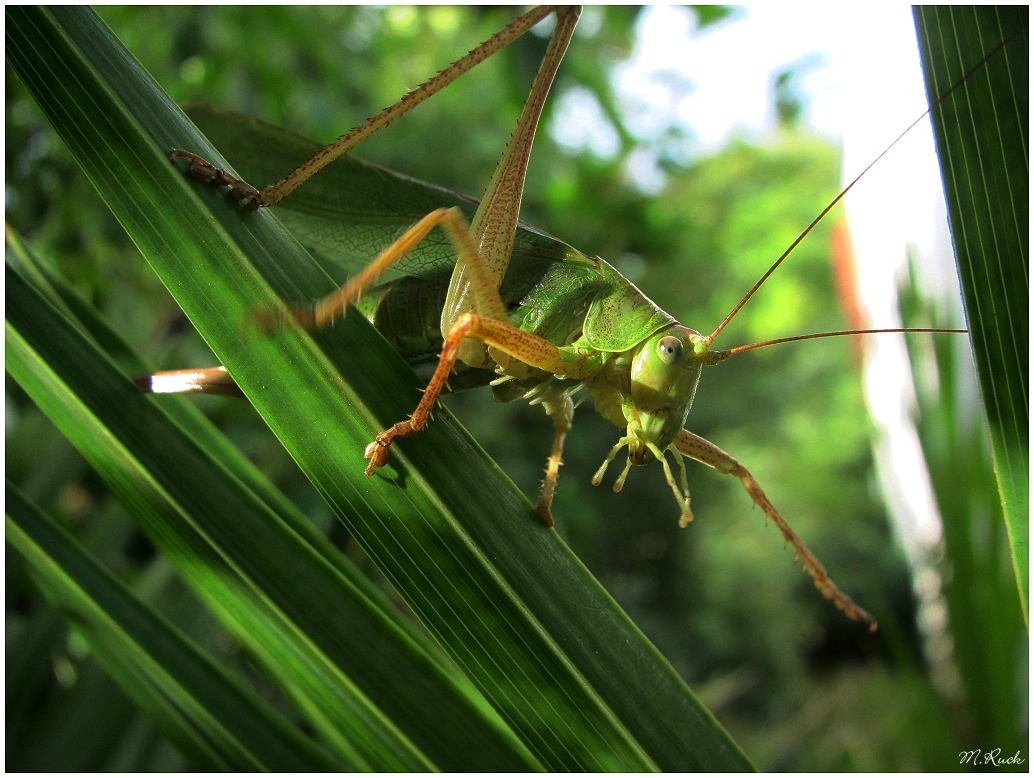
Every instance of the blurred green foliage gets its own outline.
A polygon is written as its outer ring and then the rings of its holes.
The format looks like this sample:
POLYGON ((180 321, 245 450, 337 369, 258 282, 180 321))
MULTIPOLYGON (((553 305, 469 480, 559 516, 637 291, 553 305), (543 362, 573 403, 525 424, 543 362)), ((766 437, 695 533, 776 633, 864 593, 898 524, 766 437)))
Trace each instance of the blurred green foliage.
MULTIPOLYGON (((878 497, 858 373, 847 342, 828 341, 759 352, 721 364, 704 376, 688 426, 741 459, 841 586, 880 619, 880 632, 869 637, 821 598, 736 483, 695 466, 690 472, 697 521, 679 531, 676 508, 658 467, 633 472, 620 495, 588 483, 618 431, 585 406, 577 412, 554 509, 560 533, 762 769, 951 770, 967 737, 926 676, 909 569, 878 497)), ((553 87, 529 170, 522 217, 584 251, 605 257, 685 325, 709 331, 839 189, 837 150, 791 121, 764 143, 739 137, 718 153, 681 165, 666 160, 667 186, 656 196, 630 185, 625 164, 642 143, 626 128, 608 77, 615 62, 629 55, 637 11, 610 6, 588 11, 553 87), (548 133, 557 96, 579 85, 592 91, 621 141, 612 159, 563 150, 548 133)), ((308 8, 105 7, 100 15, 176 101, 203 98, 328 142, 493 34, 512 16, 508 9, 323 7, 308 8)), ((214 364, 213 358, 104 207, 9 70, 7 82, 7 218, 158 367, 214 364)), ((183 765, 138 713, 94 721, 88 709, 122 710, 118 693, 33 591, 16 557, 7 553, 8 769, 173 769, 183 765), (75 744, 86 721, 99 729, 89 754, 75 744)), ((546 40, 534 34, 524 38, 361 147, 360 157, 470 195, 481 194, 509 136, 546 40)), ((35 503, 60 518, 118 573, 131 582, 153 579, 154 554, 75 452, 7 381, 7 474, 35 503)), ((825 221, 728 329, 721 342, 727 346, 769 337, 843 328, 830 270, 830 220, 825 221)), ((494 406, 488 392, 452 396, 446 402, 525 493, 535 495, 552 431, 545 414, 522 403, 494 406)), ((202 405, 252 459, 376 580, 382 580, 255 414, 242 403, 205 398, 202 405)), ((152 603, 271 699, 277 695, 171 574, 152 587, 152 603)), ((699 16, 705 23, 723 18, 712 8, 699 16)))
MULTIPOLYGON (((943 523, 945 552, 934 570, 943 584, 944 601, 951 624, 966 625, 966 629, 953 629, 953 652, 958 675, 954 681, 968 703, 957 711, 958 722, 974 742, 995 742, 1010 756, 1026 742, 1027 676, 1027 638, 1003 514, 995 479, 989 442, 977 403, 976 367, 971 353, 963 344, 921 335, 909 335, 908 346, 917 397, 917 427, 943 523)), ((959 327, 961 312, 922 295, 913 266, 909 284, 900 291, 902 318, 908 327, 959 327)))

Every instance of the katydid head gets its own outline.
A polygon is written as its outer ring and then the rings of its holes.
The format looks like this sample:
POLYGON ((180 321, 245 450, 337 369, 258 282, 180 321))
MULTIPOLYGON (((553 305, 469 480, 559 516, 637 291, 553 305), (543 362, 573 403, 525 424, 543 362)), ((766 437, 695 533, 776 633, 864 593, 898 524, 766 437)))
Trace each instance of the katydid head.
POLYGON ((622 403, 622 410, 627 426, 625 435, 620 438, 592 479, 593 484, 599 484, 610 464, 621 449, 628 447, 628 462, 614 485, 614 491, 620 491, 631 466, 649 464, 655 461, 662 462, 666 479, 682 509, 681 526, 692 520, 686 473, 681 454, 674 444, 684 425, 694 398, 703 365, 708 363, 709 340, 696 331, 677 324, 670 324, 640 343, 632 353, 630 388, 622 403), (680 470, 681 484, 677 483, 665 456, 666 450, 674 453, 680 470))
POLYGON ((629 445, 629 457, 633 464, 647 464, 655 459, 648 442, 662 451, 670 445, 683 427, 694 398, 709 345, 700 333, 674 323, 644 341, 633 354, 631 370, 631 390, 623 408, 628 427, 628 435, 637 439, 629 445))

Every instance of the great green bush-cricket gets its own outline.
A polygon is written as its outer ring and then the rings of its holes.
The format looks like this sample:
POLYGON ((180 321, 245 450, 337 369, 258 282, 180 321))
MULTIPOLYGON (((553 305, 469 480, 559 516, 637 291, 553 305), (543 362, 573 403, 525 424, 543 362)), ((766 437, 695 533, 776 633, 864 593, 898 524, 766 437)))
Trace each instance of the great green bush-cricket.
MULTIPOLYGON (((614 487, 620 489, 631 467, 661 461, 667 483, 679 504, 681 525, 693 520, 684 459, 685 455, 739 479, 755 504, 778 526, 820 591, 850 617, 876 628, 876 621, 835 586, 821 564, 774 507, 750 472, 723 450, 684 428, 702 369, 748 349, 775 342, 873 331, 823 333, 721 350, 711 348, 715 339, 750 297, 847 190, 839 194, 708 336, 682 325, 647 298, 606 261, 555 245, 554 258, 536 262, 513 250, 526 169, 541 111, 578 19, 578 9, 543 7, 529 12, 389 108, 319 152, 276 184, 259 190, 186 150, 171 151, 173 164, 185 158, 194 178, 230 188, 230 194, 252 208, 273 206, 323 168, 552 14, 558 15, 556 25, 514 134, 469 226, 458 207, 443 207, 430 211, 337 292, 309 307, 255 312, 260 327, 268 328, 289 317, 311 329, 325 327, 355 302, 399 350, 418 340, 429 357, 442 353, 414 415, 378 433, 366 450, 368 475, 388 462, 392 445, 422 429, 450 377, 465 388, 491 382, 496 400, 528 399, 542 405, 554 424, 554 438, 536 510, 548 526, 565 437, 571 426, 577 393, 584 390, 594 401, 597 411, 624 431, 605 458, 592 483, 600 483, 609 464, 627 447, 629 455, 614 487), (378 285, 378 281, 436 228, 446 232, 457 257, 442 267, 440 283, 408 278, 378 285), (402 332, 396 311, 407 305, 428 313, 402 332)), ((215 370, 197 373, 190 390, 225 392, 226 375, 215 370)), ((156 392, 158 385, 142 380, 141 384, 156 392)))

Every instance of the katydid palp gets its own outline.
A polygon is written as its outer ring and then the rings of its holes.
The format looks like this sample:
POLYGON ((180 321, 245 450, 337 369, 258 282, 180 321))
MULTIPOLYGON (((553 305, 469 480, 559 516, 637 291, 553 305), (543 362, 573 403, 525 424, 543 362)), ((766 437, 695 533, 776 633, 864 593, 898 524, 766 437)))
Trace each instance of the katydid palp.
MULTIPOLYGON (((628 464, 616 484, 622 484, 630 466, 661 460, 669 484, 680 504, 683 524, 692 517, 681 455, 685 454, 740 479, 753 499, 776 523, 822 591, 851 617, 876 623, 834 586, 819 563, 777 512, 748 471, 718 448, 682 429, 703 364, 713 364, 733 352, 712 352, 709 346, 724 324, 707 337, 679 325, 603 261, 553 247, 563 261, 547 260, 536 269, 514 268, 506 275, 531 139, 548 87, 570 35, 576 13, 564 11, 518 129, 472 225, 476 246, 465 245, 468 235, 460 217, 451 209, 435 210, 370 266, 375 270, 352 281, 341 292, 311 310, 293 310, 294 317, 311 326, 323 326, 365 291, 377 276, 436 225, 443 224, 459 247, 460 262, 451 283, 425 277, 396 282, 392 289, 381 287, 359 304, 380 323, 395 319, 407 303, 442 314, 434 322, 419 318, 414 332, 387 332, 402 350, 421 340, 424 351, 434 351, 435 329, 446 344, 445 355, 414 417, 381 433, 368 450, 369 472, 386 461, 391 443, 421 428, 456 359, 468 367, 455 383, 483 381, 485 368, 501 371, 495 391, 498 399, 512 399, 534 393, 554 420, 556 433, 538 510, 547 521, 563 443, 573 409, 572 392, 584 386, 603 415, 626 430, 597 476, 624 446, 629 448, 628 464), (459 350, 465 338, 487 343, 491 348, 459 350), (673 453, 681 471, 677 479, 664 453, 673 453), (489 268, 480 279, 482 258, 489 268)), ((422 86, 381 116, 314 157, 314 163, 261 193, 182 151, 173 157, 189 157, 194 177, 229 185, 234 195, 256 206, 273 204, 323 165, 436 91, 422 86)), ((527 14, 477 52, 436 77, 440 87, 552 11, 546 9, 527 14)))

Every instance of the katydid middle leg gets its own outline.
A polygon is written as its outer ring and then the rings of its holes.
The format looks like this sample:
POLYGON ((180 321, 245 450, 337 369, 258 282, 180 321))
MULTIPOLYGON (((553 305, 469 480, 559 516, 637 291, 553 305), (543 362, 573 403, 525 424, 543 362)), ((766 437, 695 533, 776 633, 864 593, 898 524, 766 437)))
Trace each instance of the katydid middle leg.
MULTIPOLYGON (((366 269, 335 292, 310 307, 291 309, 290 316, 303 326, 312 329, 321 328, 343 313, 348 304, 355 302, 376 279, 406 255, 436 226, 443 229, 454 246, 471 279, 473 303, 478 313, 466 312, 450 328, 446 335, 438 367, 424 391, 423 397, 411 417, 378 434, 364 454, 368 460, 367 475, 388 461, 390 447, 394 440, 408 437, 423 428, 459 356, 461 345, 468 337, 494 349, 501 358, 506 357, 555 376, 584 377, 598 368, 603 356, 580 354, 560 348, 547 340, 513 326, 506 321, 506 309, 497 289, 490 278, 484 261, 469 229, 457 208, 436 210, 422 219, 379 255, 366 269)), ((554 422, 555 436, 537 512, 552 527, 550 508, 560 463, 564 438, 571 425, 573 403, 565 392, 547 395, 543 403, 554 422)))
POLYGON ((547 466, 536 506, 536 512, 549 527, 554 525, 551 508, 559 475, 559 467, 563 464, 562 457, 564 442, 567 434, 572 428, 574 405, 569 392, 560 387, 552 387, 546 390, 547 396, 542 399, 541 403, 548 416, 554 421, 554 437, 550 454, 547 459, 547 466))
MULTIPOLYGON (((438 365, 416 409, 410 418, 378 434, 375 441, 368 446, 364 455, 370 462, 365 472, 372 474, 375 468, 388 463, 390 447, 395 440, 407 438, 423 428, 447 381, 448 377, 459 358, 460 346, 467 339, 475 340, 526 365, 556 376, 578 379, 585 377, 600 369, 607 356, 599 353, 583 353, 559 347, 545 339, 499 320, 473 313, 465 313, 453 325, 445 339, 438 365)), ((562 416, 556 422, 554 454, 558 462, 569 422, 562 416)), ((546 501, 540 514, 547 523, 552 523, 548 508, 556 478, 547 471, 547 480, 543 487, 550 490, 540 501, 540 507, 546 501)))
MULTIPOLYGON (((459 255, 441 317, 441 329, 445 342, 439 366, 411 418, 380 433, 367 450, 368 474, 387 461, 391 441, 414 434, 426 421, 457 359, 476 366, 490 364, 491 357, 512 358, 555 375, 566 374, 565 357, 555 345, 510 326, 499 289, 510 261, 528 162, 538 122, 554 77, 570 41, 580 13, 578 8, 556 9, 557 22, 515 129, 468 231, 457 209, 434 211, 411 228, 354 279, 310 309, 295 309, 294 318, 308 328, 324 327, 360 296, 376 279, 414 247, 437 224, 445 230, 459 255), (491 356, 483 346, 470 348, 479 342, 497 349, 491 356)), ((568 395, 556 392, 543 405, 554 422, 554 440, 538 505, 538 514, 552 527, 550 508, 561 461, 563 441, 570 426, 574 408, 568 395)), ((427 96, 441 86, 429 87, 449 72, 461 72, 493 53, 486 48, 491 44, 499 48, 528 29, 536 17, 527 14, 481 47, 488 52, 475 56, 476 50, 418 90, 427 96)), ((359 141, 359 129, 323 151, 337 156, 359 141)), ((398 116, 417 103, 409 95, 393 109, 398 116)), ((301 176, 299 182, 312 174, 298 169, 276 187, 301 176)), ((251 202, 267 205, 267 191, 251 202)), ((552 9, 538 12, 543 19, 552 9)))
POLYGON ((740 480, 751 499, 778 528, 814 581, 817 588, 851 619, 867 623, 870 633, 878 627, 875 618, 853 602, 851 598, 840 590, 830 578, 824 567, 796 533, 779 513, 749 471, 735 459, 717 446, 687 430, 681 430, 674 444, 681 453, 726 474, 735 476, 740 480))

